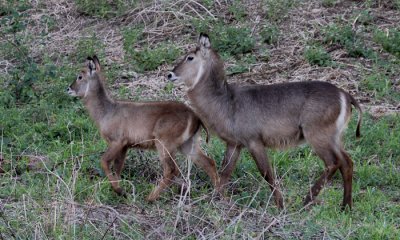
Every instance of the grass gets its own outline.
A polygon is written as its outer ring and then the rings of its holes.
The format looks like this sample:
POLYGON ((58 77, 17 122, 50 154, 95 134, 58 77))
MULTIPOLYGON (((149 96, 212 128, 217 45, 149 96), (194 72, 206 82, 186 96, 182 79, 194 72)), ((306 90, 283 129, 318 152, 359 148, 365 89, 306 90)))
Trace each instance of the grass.
POLYGON ((245 54, 250 52, 254 49, 255 45, 255 41, 251 36, 251 29, 246 25, 233 26, 227 25, 222 21, 207 18, 203 20, 196 19, 192 20, 192 24, 197 32, 202 32, 207 33, 210 37, 213 46, 217 50, 223 54, 225 58, 232 56, 238 57, 238 55, 245 54))
MULTIPOLYGON (((369 105, 381 104, 395 109, 400 99, 398 91, 398 29, 392 28, 386 32, 371 19, 371 13, 378 11, 385 17, 385 12, 379 8, 369 11, 373 5, 351 3, 357 10, 358 22, 364 26, 354 30, 349 22, 340 21, 326 26, 307 25, 307 29, 322 33, 314 39, 304 39, 303 23, 313 21, 292 19, 316 7, 313 3, 283 0, 275 1, 264 0, 248 6, 239 1, 225 6, 225 2, 201 1, 210 13, 194 3, 171 3, 167 1, 134 12, 151 22, 130 19, 124 13, 133 10, 136 5, 133 1, 100 1, 97 5, 84 0, 62 5, 71 15, 46 2, 38 4, 27 1, 6 1, 0 10, 0 169, 5 172, 0 174, 0 239, 156 239, 232 239, 270 239, 399 239, 400 161, 400 117, 398 113, 375 116, 368 113, 369 105), (343 192, 340 174, 335 175, 331 184, 324 189, 319 196, 320 204, 304 209, 302 203, 307 191, 323 170, 323 163, 307 145, 286 151, 268 150, 268 155, 280 180, 285 201, 285 210, 275 208, 269 187, 260 176, 252 159, 247 151, 243 151, 227 192, 230 201, 214 198, 210 181, 207 175, 181 156, 176 159, 184 175, 175 186, 163 193, 160 201, 150 204, 144 200, 161 176, 161 165, 155 152, 130 150, 123 173, 122 187, 129 193, 127 198, 121 198, 114 193, 99 164, 99 160, 106 147, 80 100, 68 96, 65 91, 76 75, 88 55, 96 54, 100 56, 113 96, 137 100, 173 98, 184 101, 182 90, 171 84, 151 85, 152 81, 163 82, 162 77, 201 31, 207 31, 226 61, 230 81, 252 80, 257 81, 294 81, 298 79, 314 80, 319 77, 345 75, 351 82, 339 77, 333 80, 363 101, 364 115, 361 139, 355 140, 356 115, 351 121, 345 136, 345 147, 354 161, 353 197, 355 206, 351 212, 341 211, 340 206, 343 192), (345 62, 332 68, 323 67, 336 62, 336 52, 326 52, 331 45, 340 45, 348 54, 337 61, 345 62), (266 20, 258 25, 253 18, 255 11, 251 6, 261 6, 266 20), (290 24, 297 24, 299 35, 282 31, 290 24), (275 74, 275 69, 283 69, 281 74, 275 74), (53 49, 53 41, 61 48, 53 49), (80 13, 72 14, 75 6, 80 13), (68 25, 62 22, 63 17, 68 20, 68 25), (53 15, 48 11, 61 11, 53 15), (301 66, 290 64, 299 61, 301 66), (57 42, 63 36, 65 41, 57 42)), ((213 136, 210 142, 202 147, 220 166, 225 149, 224 142, 213 136)), ((337 7, 340 17, 354 21, 355 16, 337 1, 325 1, 321 4, 331 8, 325 13, 328 20, 337 7)), ((395 15, 381 22, 387 24, 395 15)))
MULTIPOLYGON (((149 153, 131 152, 123 176, 123 185, 132 195, 126 199, 120 198, 111 191, 110 186, 99 167, 99 153, 104 152, 105 144, 99 137, 97 131, 84 112, 80 103, 73 101, 73 108, 56 110, 46 108, 45 113, 54 115, 55 119, 50 123, 47 119, 33 119, 29 117, 29 110, 25 113, 2 109, 7 117, 2 117, 2 154, 6 160, 3 166, 7 173, 1 176, 2 180, 0 195, 3 204, 2 213, 5 217, 0 221, 3 225, 3 237, 11 237, 10 232, 19 237, 24 238, 31 236, 40 229, 41 236, 84 238, 91 230, 94 238, 100 238, 114 218, 118 218, 117 232, 110 232, 110 236, 144 236, 143 227, 147 223, 137 220, 132 209, 127 210, 134 215, 118 212, 118 207, 141 204, 139 208, 151 215, 156 213, 154 208, 161 208, 163 212, 158 216, 166 221, 167 233, 185 236, 185 229, 174 229, 173 218, 188 224, 200 217, 205 225, 219 226, 230 225, 234 219, 225 219, 219 201, 211 200, 209 195, 212 190, 208 179, 203 172, 193 169, 191 196, 190 213, 185 217, 173 216, 181 211, 178 206, 177 192, 165 192, 161 200, 153 206, 143 201, 151 188, 149 183, 153 183, 160 173, 155 154, 149 153), (116 215, 105 222, 95 219, 91 214, 107 214, 101 211, 116 215), (106 211, 108 205, 117 208, 117 213, 106 211), (48 206, 48 201, 57 203, 53 206, 48 206), (42 159, 35 163, 34 156, 42 159), (64 225, 64 221, 71 221, 69 225, 64 225), (13 217, 15 213, 20 213, 18 218, 13 217), (12 134, 16 137, 3 138, 12 134)), ((354 192, 354 208, 351 214, 340 211, 339 206, 342 195, 341 178, 335 177, 331 187, 327 187, 320 197, 323 204, 306 211, 299 211, 302 206, 302 199, 311 183, 322 170, 321 161, 306 147, 284 152, 270 152, 270 156, 282 181, 288 217, 293 224, 283 224, 275 230, 279 232, 296 232, 302 229, 303 238, 322 237, 321 229, 330 238, 358 237, 395 239, 399 237, 400 232, 396 228, 398 212, 397 208, 399 180, 399 160, 400 153, 397 147, 400 130, 400 116, 385 117, 377 121, 367 116, 363 128, 363 138, 358 142, 354 140, 354 122, 350 128, 347 135, 346 148, 350 151, 355 163, 354 192)), ((270 192, 268 187, 258 174, 255 166, 248 153, 244 152, 233 177, 234 183, 228 191, 235 203, 232 207, 239 208, 237 213, 231 210, 234 215, 246 211, 252 211, 254 215, 264 211, 279 217, 279 213, 272 203, 268 203, 270 192)), ((252 220, 240 219, 224 230, 224 234, 235 236, 245 236, 243 232, 252 220)), ((219 139, 214 138, 206 149, 219 163, 225 146, 219 139)), ((258 235, 259 231, 247 232, 248 236, 258 235)), ((188 171, 183 162, 179 161, 183 171, 188 171)))
POLYGON ((275 22, 279 22, 283 20, 287 15, 292 7, 296 4, 296 0, 275 0, 277 1, 271 0, 263 0, 264 7, 266 10, 266 15, 269 20, 275 22))
POLYGON ((104 48, 105 48, 104 44, 98 38, 95 33, 92 33, 90 37, 83 37, 77 41, 74 59, 77 62, 82 60, 80 59, 84 59, 88 56, 98 55, 99 58, 104 58, 105 54, 104 48))
POLYGON ((312 65, 316 65, 319 66, 324 67, 332 65, 332 60, 330 55, 329 54, 323 47, 319 46, 310 46, 305 49, 304 54, 305 59, 312 65))
POLYGON ((330 7, 334 7, 336 5, 337 1, 335 0, 322 0, 322 6, 329 8, 330 7))
POLYGON ((119 15, 123 14, 127 9, 135 7, 136 1, 132 0, 125 1, 123 0, 112 1, 112 2, 105 0, 100 0, 95 2, 88 0, 76 0, 74 1, 79 12, 86 15, 91 16, 103 18, 110 18, 119 15))
POLYGON ((260 32, 261 37, 263 42, 267 43, 268 44, 275 44, 278 42, 279 38, 280 32, 277 26, 276 25, 265 23, 267 24, 263 25, 262 29, 260 32))
POLYGON ((390 81, 389 77, 385 75, 380 72, 377 73, 374 73, 365 77, 361 82, 361 86, 365 91, 369 91, 372 92, 377 99, 381 99, 384 97, 395 100, 396 101, 400 100, 399 95, 400 97, 400 94, 397 92, 393 90, 391 81, 390 81))
POLYGON ((229 13, 232 14, 234 19, 238 21, 244 21, 247 14, 243 4, 239 0, 235 0, 231 6, 229 8, 229 13))
POLYGON ((375 31, 374 36, 374 41, 381 45, 385 51, 394 55, 395 56, 400 59, 400 30, 396 29, 391 29, 386 32, 378 30, 375 31))
POLYGON ((146 46, 141 50, 133 50, 128 52, 129 59, 132 59, 132 63, 136 68, 136 70, 141 72, 155 70, 161 65, 167 63, 171 63, 179 56, 181 52, 177 47, 170 43, 163 43, 154 47, 146 46))
POLYGON ((123 47, 125 54, 125 60, 132 63, 136 70, 140 72, 155 70, 161 65, 167 63, 172 63, 181 53, 179 49, 173 44, 169 42, 165 42, 161 43, 156 46, 151 46, 145 45, 142 49, 138 50, 136 47, 138 42, 143 39, 143 29, 139 27, 133 28, 127 28, 123 30, 123 47))
POLYGON ((257 59, 251 54, 247 54, 236 60, 234 64, 230 67, 227 68, 227 74, 230 75, 247 72, 249 72, 251 69, 252 64, 256 64, 257 63, 257 59))
POLYGON ((350 57, 369 57, 373 56, 373 52, 365 46, 363 39, 355 33, 350 25, 335 24, 331 24, 324 28, 323 33, 324 37, 323 42, 327 44, 336 44, 340 45, 345 48, 347 52, 350 57))

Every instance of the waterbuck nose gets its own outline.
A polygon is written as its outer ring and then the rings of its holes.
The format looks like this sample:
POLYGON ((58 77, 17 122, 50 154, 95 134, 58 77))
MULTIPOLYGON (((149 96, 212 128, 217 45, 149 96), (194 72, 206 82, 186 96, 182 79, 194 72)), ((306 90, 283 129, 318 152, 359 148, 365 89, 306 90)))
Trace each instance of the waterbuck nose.
POLYGON ((168 73, 167 77, 169 81, 174 81, 178 79, 178 78, 175 74, 174 72, 169 72, 169 75, 168 73))

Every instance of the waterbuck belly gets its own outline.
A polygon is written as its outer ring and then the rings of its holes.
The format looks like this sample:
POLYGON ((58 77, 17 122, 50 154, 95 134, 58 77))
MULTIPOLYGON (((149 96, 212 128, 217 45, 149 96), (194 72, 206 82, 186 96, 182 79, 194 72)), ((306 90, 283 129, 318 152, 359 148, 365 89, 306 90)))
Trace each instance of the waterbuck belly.
POLYGON ((263 132, 262 138, 265 146, 271 148, 283 149, 291 147, 296 146, 304 142, 304 137, 301 128, 295 125, 291 124, 285 124, 277 126, 271 127, 266 127, 263 132))

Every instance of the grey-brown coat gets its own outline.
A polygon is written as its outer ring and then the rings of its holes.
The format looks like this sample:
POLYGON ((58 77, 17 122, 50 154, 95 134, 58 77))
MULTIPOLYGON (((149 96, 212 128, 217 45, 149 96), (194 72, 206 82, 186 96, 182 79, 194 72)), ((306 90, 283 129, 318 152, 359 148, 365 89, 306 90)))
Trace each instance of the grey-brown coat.
POLYGON ((193 51, 188 53, 182 61, 168 75, 169 80, 182 80, 187 88, 187 94, 196 113, 209 129, 213 131, 227 143, 227 148, 221 170, 221 187, 228 182, 242 148, 246 146, 254 159, 261 174, 269 184, 275 196, 277 207, 283 207, 283 200, 264 148, 284 148, 298 145, 306 141, 310 144, 319 157, 325 162, 326 169, 305 198, 306 204, 312 201, 318 194, 323 186, 333 175, 338 168, 342 174, 344 183, 343 206, 347 205, 351 207, 352 201, 351 196, 353 165, 352 160, 342 147, 342 134, 351 116, 351 106, 354 105, 359 111, 359 117, 356 136, 360 136, 361 109, 359 105, 351 95, 331 84, 319 81, 276 84, 261 86, 260 85, 243 87, 227 83, 224 70, 223 62, 216 51, 211 48, 211 44, 207 35, 201 33, 197 48, 193 51))

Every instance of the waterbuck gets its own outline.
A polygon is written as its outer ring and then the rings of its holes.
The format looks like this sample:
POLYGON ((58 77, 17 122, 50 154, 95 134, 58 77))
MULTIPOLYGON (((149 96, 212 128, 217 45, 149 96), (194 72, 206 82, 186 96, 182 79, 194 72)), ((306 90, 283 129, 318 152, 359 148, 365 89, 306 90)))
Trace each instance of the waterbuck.
POLYGON ((179 170, 175 160, 175 154, 178 150, 189 157, 210 176, 214 187, 219 188, 219 177, 217 173, 215 161, 205 155, 202 151, 200 145, 201 121, 187 106, 182 103, 172 101, 164 102, 133 102, 113 100, 108 94, 104 84, 104 79, 101 73, 101 68, 98 58, 94 56, 88 58, 87 66, 78 74, 77 78, 68 88, 69 95, 81 98, 92 119, 96 124, 102 136, 107 141, 108 149, 101 157, 101 165, 115 192, 119 194, 125 194, 119 185, 121 172, 123 167, 128 148, 157 149, 163 168, 163 177, 156 188, 151 192, 147 199, 152 202, 157 199, 162 191, 172 183, 173 178, 179 174, 179 170), (110 170, 112 163, 115 174, 110 170))
POLYGON ((303 203, 308 204, 314 200, 325 183, 331 179, 338 168, 341 173, 344 184, 343 206, 352 206, 352 184, 353 164, 350 157, 343 148, 342 141, 342 134, 351 116, 351 105, 355 106, 359 112, 356 134, 359 138, 362 112, 360 106, 351 95, 329 83, 317 81, 250 86, 238 86, 227 83, 222 60, 216 51, 212 49, 209 37, 205 34, 200 34, 197 48, 187 54, 183 60, 167 75, 170 81, 181 80, 187 88, 187 95, 195 112, 206 125, 222 139, 226 142, 227 148, 220 172, 221 186, 227 184, 243 147, 247 148, 252 156, 261 174, 268 183, 275 197, 275 202, 279 208, 283 208, 283 199, 264 148, 285 148, 295 146, 307 141, 319 157, 324 161, 326 168, 318 180, 311 188, 303 203))

